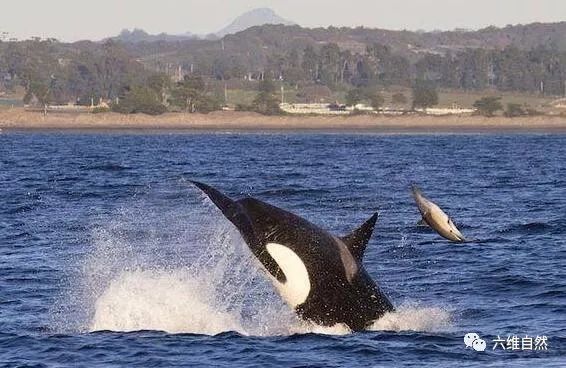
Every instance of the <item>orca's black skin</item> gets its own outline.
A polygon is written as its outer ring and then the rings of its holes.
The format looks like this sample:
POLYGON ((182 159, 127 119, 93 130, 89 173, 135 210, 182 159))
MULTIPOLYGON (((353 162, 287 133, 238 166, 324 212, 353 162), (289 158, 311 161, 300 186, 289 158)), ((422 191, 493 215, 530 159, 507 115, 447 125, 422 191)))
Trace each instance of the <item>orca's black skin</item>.
POLYGON ((197 182, 192 182, 204 192, 231 222, 235 225, 253 253, 272 276, 282 283, 286 281, 285 275, 265 248, 268 243, 276 243, 288 247, 302 260, 308 272, 311 286, 307 299, 295 308, 300 318, 325 326, 332 326, 338 323, 346 324, 353 331, 365 330, 373 322, 395 308, 363 268, 362 259, 365 248, 373 232, 378 214, 374 214, 366 223, 349 235, 343 238, 336 237, 304 219, 296 215, 253 198, 247 198, 234 201, 210 186, 197 182))

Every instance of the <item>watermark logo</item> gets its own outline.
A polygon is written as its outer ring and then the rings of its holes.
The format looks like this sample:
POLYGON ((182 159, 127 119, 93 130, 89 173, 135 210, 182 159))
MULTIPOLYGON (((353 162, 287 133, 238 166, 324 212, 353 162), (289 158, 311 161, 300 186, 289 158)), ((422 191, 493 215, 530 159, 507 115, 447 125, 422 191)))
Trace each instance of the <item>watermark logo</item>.
POLYGON ((539 351, 548 350, 548 340, 547 336, 541 336, 537 335, 536 337, 525 335, 525 337, 520 337, 516 335, 509 335, 505 338, 501 338, 499 334, 496 339, 493 339, 494 345, 492 350, 502 349, 500 350, 523 351, 533 351, 531 350, 539 351))
POLYGON ((481 339, 479 335, 476 333, 467 333, 464 338, 464 342, 466 346, 466 348, 473 348, 475 351, 482 352, 486 350, 487 344, 485 340, 481 339))
MULTIPOLYGON (((492 350, 517 351, 544 351, 548 350, 548 340, 547 336, 540 336, 538 335, 535 337, 527 335, 520 337, 516 335, 508 335, 505 339, 498 335, 497 334, 497 338, 492 340, 493 344, 492 350)), ((485 351, 487 347, 486 341, 480 338, 480 336, 476 333, 469 333, 464 336, 464 342, 467 348, 471 348, 476 351, 481 352, 485 351)))

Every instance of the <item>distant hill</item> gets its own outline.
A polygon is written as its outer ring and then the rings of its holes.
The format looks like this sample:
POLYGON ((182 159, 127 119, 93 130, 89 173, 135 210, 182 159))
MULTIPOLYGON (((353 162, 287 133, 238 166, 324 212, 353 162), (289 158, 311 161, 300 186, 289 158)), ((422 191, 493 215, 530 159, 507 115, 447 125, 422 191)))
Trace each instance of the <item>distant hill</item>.
POLYGON ((192 34, 188 32, 184 34, 180 35, 173 35, 162 33, 156 35, 152 35, 141 29, 133 29, 132 31, 125 29, 117 36, 111 38, 114 40, 121 41, 127 43, 150 42, 162 41, 171 42, 188 40, 197 38, 197 36, 192 34))
POLYGON ((215 34, 220 38, 230 34, 234 34, 255 26, 259 26, 269 24, 273 25, 277 24, 288 25, 294 25, 295 23, 285 19, 276 14, 271 8, 258 8, 245 13, 238 17, 229 25, 215 34))
MULTIPOLYGON (((475 31, 463 30, 424 32, 401 30, 402 31, 363 27, 351 28, 344 27, 312 28, 303 28, 279 17, 271 9, 256 9, 237 18, 232 24, 215 34, 201 36, 190 33, 172 35, 164 33, 152 35, 140 29, 124 30, 113 39, 126 43, 153 42, 162 41, 171 42, 195 40, 214 40, 225 37, 240 47, 280 49, 293 46, 303 48, 309 45, 318 45, 326 43, 336 43, 343 50, 361 53, 365 52, 366 46, 375 43, 387 46, 394 52, 414 60, 426 54, 446 55, 448 53, 458 53, 468 49, 502 49, 511 45, 522 50, 529 50, 544 46, 559 51, 566 51, 566 22, 550 23, 537 23, 508 26, 503 28, 489 27, 475 31)), ((200 47, 207 45, 199 43, 200 47)))
POLYGON ((428 54, 445 55, 449 53, 458 53, 468 49, 501 49, 512 46, 522 50, 530 50, 541 47, 551 48, 557 51, 566 52, 566 21, 557 23, 537 23, 509 26, 502 28, 490 27, 475 31, 461 30, 431 32, 401 31, 362 27, 352 28, 343 27, 313 28, 306 28, 295 26, 266 25, 259 27, 252 27, 235 35, 228 36, 231 41, 243 47, 278 49, 295 47, 303 48, 309 45, 320 45, 326 43, 335 43, 343 50, 348 50, 354 53, 364 53, 367 46, 376 43, 389 47, 393 53, 399 54, 414 60, 428 54))
POLYGON ((111 39, 128 43, 151 42, 161 41, 172 42, 199 39, 204 39, 213 40, 224 37, 229 34, 234 34, 245 30, 252 27, 266 25, 293 25, 296 24, 283 18, 276 14, 272 9, 266 8, 259 8, 247 12, 239 16, 229 25, 218 32, 206 35, 198 35, 187 32, 183 34, 173 35, 165 33, 161 33, 156 35, 152 35, 141 29, 135 29, 131 30, 125 29, 117 36, 111 38, 111 39))

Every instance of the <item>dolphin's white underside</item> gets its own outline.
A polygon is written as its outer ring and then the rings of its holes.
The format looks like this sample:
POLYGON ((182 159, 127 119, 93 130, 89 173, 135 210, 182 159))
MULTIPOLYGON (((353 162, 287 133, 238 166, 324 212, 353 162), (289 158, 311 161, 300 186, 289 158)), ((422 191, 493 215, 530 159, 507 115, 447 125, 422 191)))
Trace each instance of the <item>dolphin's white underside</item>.
POLYGON ((446 213, 437 205, 420 194, 417 197, 417 203, 422 212, 430 214, 430 215, 440 227, 440 231, 441 230, 447 233, 451 233, 463 239, 465 238, 446 213))
POLYGON ((433 203, 429 201, 430 205, 429 210, 432 216, 432 217, 436 219, 437 223, 441 224, 443 229, 446 231, 451 232, 462 239, 464 239, 464 237, 449 217, 440 207, 433 203))
POLYGON ((311 289, 311 285, 308 271, 304 263, 299 256, 288 247, 275 243, 269 243, 265 246, 268 252, 282 270, 286 278, 286 282, 282 283, 271 277, 280 294, 283 298, 291 307, 295 308, 306 301, 311 289))

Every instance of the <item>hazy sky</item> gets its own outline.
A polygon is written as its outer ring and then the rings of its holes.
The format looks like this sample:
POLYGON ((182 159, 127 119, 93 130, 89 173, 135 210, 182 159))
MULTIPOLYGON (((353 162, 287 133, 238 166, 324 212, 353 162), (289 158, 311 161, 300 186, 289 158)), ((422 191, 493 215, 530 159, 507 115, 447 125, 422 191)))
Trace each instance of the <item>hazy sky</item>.
POLYGON ((31 36, 52 37, 67 41, 82 39, 100 39, 114 35, 125 28, 142 28, 151 33, 183 33, 189 31, 200 35, 217 31, 243 12, 259 7, 270 7, 280 15, 303 26, 363 26, 393 29, 426 30, 464 28, 477 28, 493 25, 503 26, 507 24, 566 21, 566 0, 339 0, 120 0, 40 0, 12 1, 4 0, 8 5, 0 6, 0 31, 8 31, 11 37, 26 38, 31 36))

